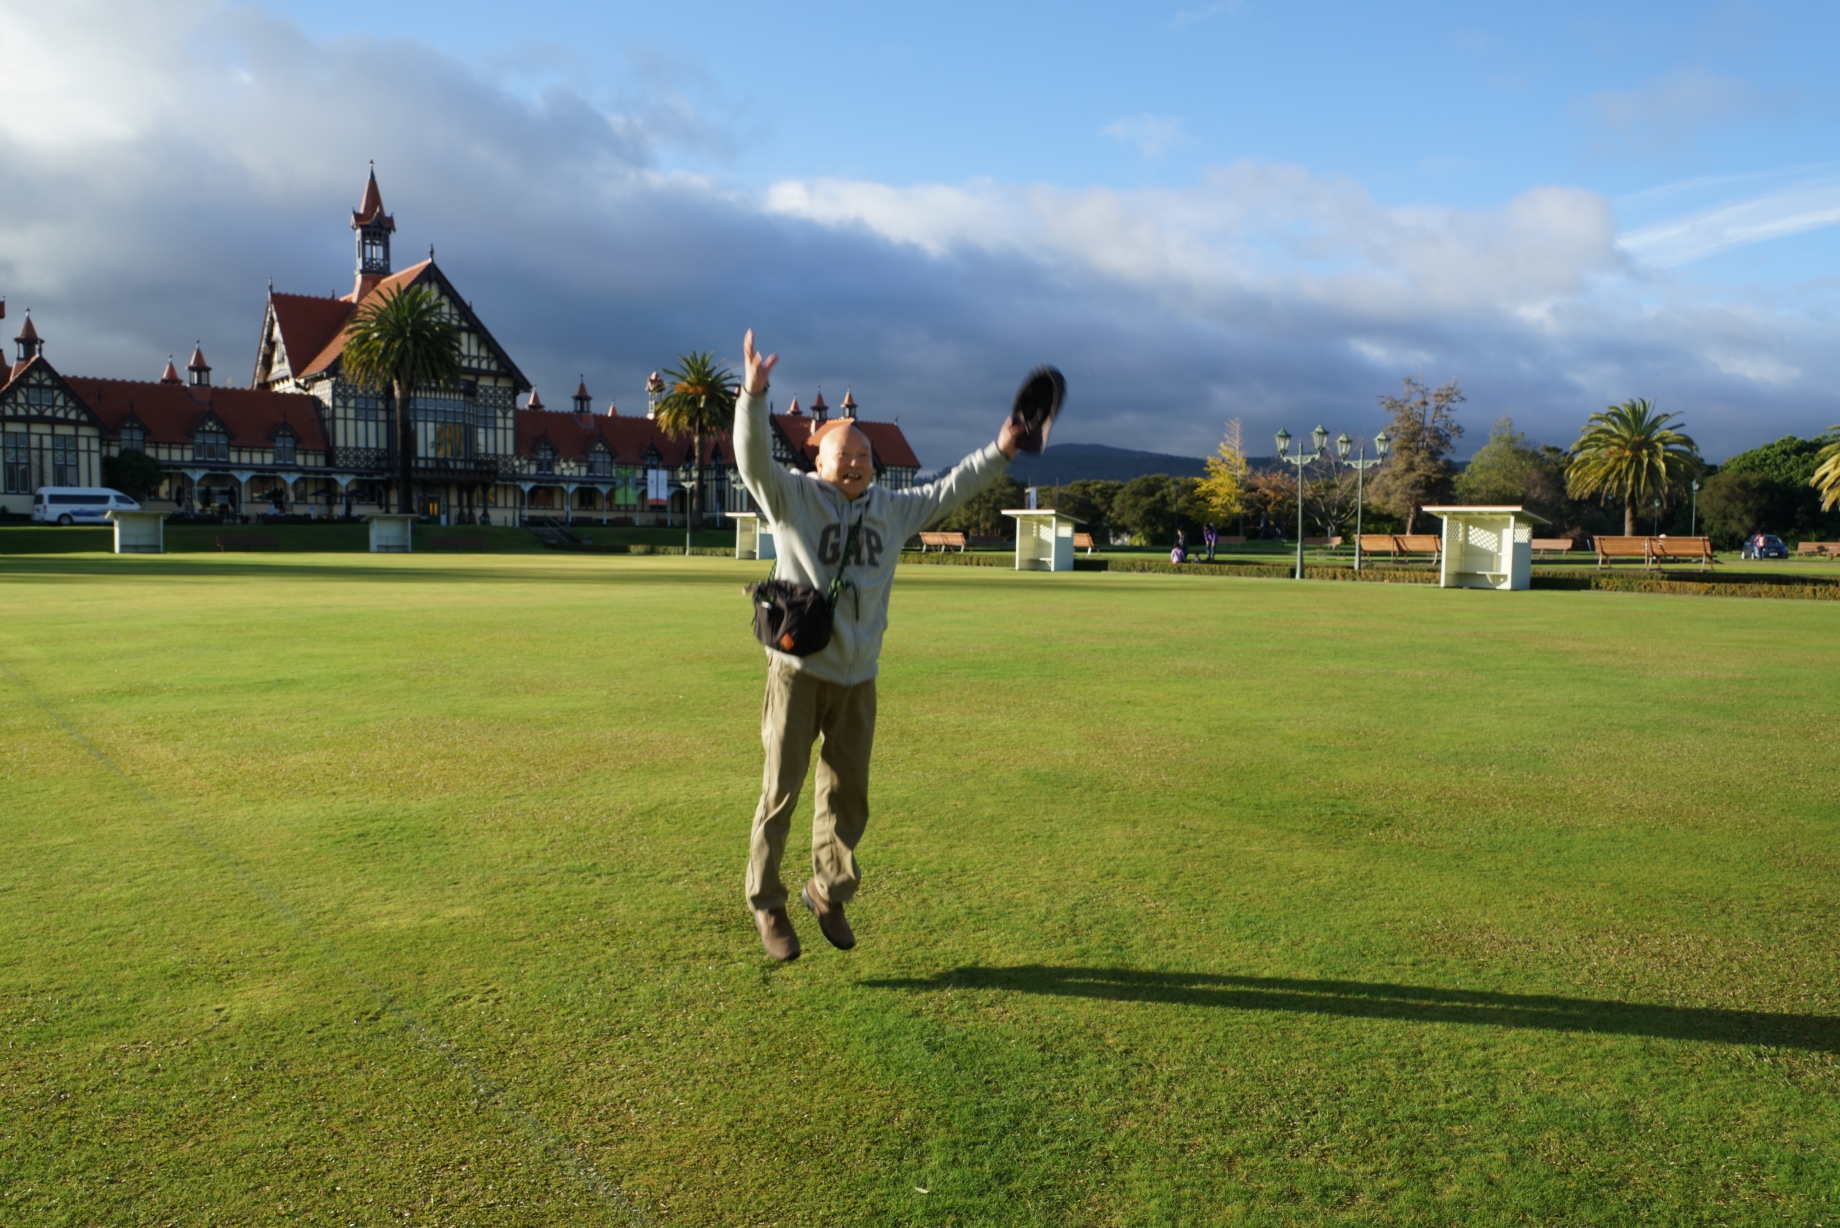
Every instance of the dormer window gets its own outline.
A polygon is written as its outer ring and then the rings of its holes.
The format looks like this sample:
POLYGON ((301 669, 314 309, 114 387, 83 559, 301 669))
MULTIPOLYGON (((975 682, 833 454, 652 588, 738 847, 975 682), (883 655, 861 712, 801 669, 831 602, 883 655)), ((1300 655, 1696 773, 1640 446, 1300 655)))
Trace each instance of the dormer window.
POLYGON ((146 431, 137 423, 130 422, 124 425, 120 434, 120 446, 122 450, 146 451, 146 431))
POLYGON ((543 475, 553 475, 555 471, 556 450, 550 442, 545 440, 538 447, 536 457, 536 473, 543 475))
POLYGON ((199 428, 194 437, 194 461, 229 461, 228 434, 219 426, 211 424, 199 428))
POLYGON ((296 463, 296 437, 290 430, 284 430, 276 435, 274 442, 274 463, 278 465, 292 465, 296 463))
POLYGON ((604 442, 597 442, 590 455, 589 464, 589 476, 600 478, 612 477, 613 459, 611 451, 604 442))

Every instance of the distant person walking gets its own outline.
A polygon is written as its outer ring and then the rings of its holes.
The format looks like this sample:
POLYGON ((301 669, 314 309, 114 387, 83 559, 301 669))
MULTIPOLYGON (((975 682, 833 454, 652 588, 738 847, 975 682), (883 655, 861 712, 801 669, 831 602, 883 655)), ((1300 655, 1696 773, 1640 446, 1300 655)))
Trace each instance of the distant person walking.
POLYGON ((744 339, 744 386, 735 411, 736 464, 751 495, 775 528, 776 577, 821 590, 841 578, 829 644, 807 657, 769 649, 762 727, 765 763, 762 791, 752 826, 745 890, 764 949, 775 960, 797 959, 801 946, 786 911, 788 893, 780 875, 784 847, 815 742, 818 746, 811 877, 800 893, 827 940, 842 950, 856 942, 843 912, 862 880, 855 853, 868 819, 868 782, 876 716, 876 676, 891 587, 902 542, 995 482, 1017 451, 1020 433, 1007 419, 995 441, 967 457, 940 480, 903 492, 873 485, 874 460, 869 439, 846 418, 821 428, 815 474, 795 475, 773 460, 767 394, 777 355, 759 356, 751 329, 744 339))

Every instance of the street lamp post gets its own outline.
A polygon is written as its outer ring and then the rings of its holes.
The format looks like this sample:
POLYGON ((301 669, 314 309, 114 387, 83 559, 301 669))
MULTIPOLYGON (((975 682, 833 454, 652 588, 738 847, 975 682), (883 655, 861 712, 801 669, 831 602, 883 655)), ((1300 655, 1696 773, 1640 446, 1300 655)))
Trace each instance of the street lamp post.
POLYGON ((1690 482, 1691 500, 1690 536, 1696 536, 1697 522, 1697 494, 1701 488, 1701 482, 1697 477, 1690 482))
POLYGON ((1350 438, 1344 433, 1337 438, 1336 443, 1339 460, 1357 470, 1357 527, 1354 556, 1354 571, 1359 572, 1362 566, 1361 539, 1363 524, 1362 514, 1364 495, 1364 471, 1368 468, 1381 464, 1390 448, 1390 439, 1384 430, 1375 438, 1376 457, 1370 460, 1365 458, 1365 443, 1360 444, 1357 455, 1359 459, 1350 461, 1349 456, 1352 445, 1350 438))
POLYGON ((1662 503, 1661 498, 1657 497, 1652 500, 1653 514, 1653 526, 1652 535, 1658 536, 1659 514, 1662 503))
POLYGON ((1320 424, 1312 433, 1315 450, 1311 452, 1304 452, 1301 447, 1295 457, 1289 454, 1291 438, 1287 430, 1281 429, 1276 438, 1279 459, 1295 465, 1298 474, 1297 499, 1298 508, 1296 569, 1294 578, 1300 580, 1304 578, 1304 545, 1303 470, 1325 453, 1329 433, 1320 424))

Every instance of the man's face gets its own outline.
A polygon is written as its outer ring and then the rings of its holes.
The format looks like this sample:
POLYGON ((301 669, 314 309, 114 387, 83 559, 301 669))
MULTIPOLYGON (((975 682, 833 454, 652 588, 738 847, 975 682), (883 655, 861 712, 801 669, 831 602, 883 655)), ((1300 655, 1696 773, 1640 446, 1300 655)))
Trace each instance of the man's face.
POLYGON ((817 463, 818 476, 841 491, 852 501, 865 491, 873 478, 873 460, 871 448, 865 436, 854 427, 837 427, 826 433, 820 442, 817 463))

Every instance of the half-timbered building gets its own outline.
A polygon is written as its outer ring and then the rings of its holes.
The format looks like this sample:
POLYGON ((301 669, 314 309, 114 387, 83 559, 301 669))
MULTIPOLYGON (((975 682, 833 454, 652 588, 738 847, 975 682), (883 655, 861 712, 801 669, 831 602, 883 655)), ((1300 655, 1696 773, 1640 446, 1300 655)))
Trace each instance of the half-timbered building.
MULTIPOLYGON (((358 253, 353 290, 335 298, 268 291, 251 387, 215 387, 203 351, 195 349, 184 380, 170 360, 157 382, 61 376, 44 356, 44 342, 28 314, 0 398, 4 456, 0 508, 25 513, 34 490, 45 485, 103 485, 105 458, 131 448, 152 456, 167 476, 149 506, 171 510, 218 508, 242 513, 274 510, 323 516, 358 515, 394 509, 397 435, 391 395, 347 380, 341 367, 348 325, 366 305, 414 285, 431 290, 460 337, 461 379, 456 387, 416 393, 408 406, 414 433, 415 505, 422 514, 456 523, 520 523, 533 517, 683 525, 692 479, 701 475, 701 520, 719 524, 722 512, 756 511, 737 475, 730 437, 716 434, 694 458, 691 441, 664 433, 653 417, 594 411, 585 382, 575 391, 573 412, 550 412, 520 369, 436 264, 433 256, 396 273, 390 253, 396 222, 385 210, 373 169, 351 223, 358 253)), ((786 413, 772 415, 775 458, 791 469, 810 471, 816 459, 811 433, 830 417, 820 391, 808 414, 794 401, 786 413)), ((920 467, 898 424, 856 420, 874 451, 878 482, 897 488, 910 487, 920 467)), ((857 419, 855 397, 846 392, 841 413, 857 419)))

